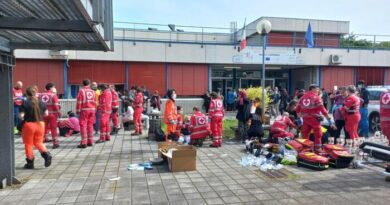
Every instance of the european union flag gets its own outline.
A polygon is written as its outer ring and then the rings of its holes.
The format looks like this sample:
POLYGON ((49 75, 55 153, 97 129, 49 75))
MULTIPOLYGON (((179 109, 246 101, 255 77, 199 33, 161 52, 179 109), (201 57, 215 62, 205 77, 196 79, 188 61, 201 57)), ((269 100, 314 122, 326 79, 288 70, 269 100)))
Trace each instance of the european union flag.
POLYGON ((314 46, 314 38, 310 23, 310 21, 305 35, 305 40, 307 44, 308 49, 309 48, 313 48, 314 46))

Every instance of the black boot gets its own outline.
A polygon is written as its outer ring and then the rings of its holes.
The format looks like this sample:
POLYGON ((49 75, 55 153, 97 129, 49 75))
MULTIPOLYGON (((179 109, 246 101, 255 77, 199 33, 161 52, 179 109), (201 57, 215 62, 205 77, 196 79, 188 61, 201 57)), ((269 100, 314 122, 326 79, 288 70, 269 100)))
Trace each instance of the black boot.
POLYGON ((113 127, 111 133, 110 131, 110 135, 116 135, 117 133, 117 128, 113 127))
POLYGON ((26 158, 26 162, 27 162, 24 166, 25 169, 34 169, 34 159, 30 160, 31 159, 26 158))
POLYGON ((41 153, 41 155, 44 159, 45 161, 44 165, 45 167, 49 167, 51 164, 52 156, 51 156, 50 152, 45 152, 41 153))

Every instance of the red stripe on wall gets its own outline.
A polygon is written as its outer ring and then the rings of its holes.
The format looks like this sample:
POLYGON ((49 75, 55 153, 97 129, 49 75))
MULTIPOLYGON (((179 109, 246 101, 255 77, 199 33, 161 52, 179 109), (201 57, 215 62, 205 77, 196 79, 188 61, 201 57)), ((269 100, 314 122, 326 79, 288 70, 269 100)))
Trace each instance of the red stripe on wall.
POLYGON ((370 86, 371 85, 384 85, 384 68, 372 67, 358 67, 357 70, 357 81, 362 80, 364 80, 366 84, 366 85, 370 86))
POLYGON ((63 71, 64 61, 62 60, 44 60, 22 59, 17 59, 15 68, 13 74, 14 83, 17 81, 22 81, 24 85, 24 89, 28 87, 33 85, 37 85, 40 91, 45 91, 45 85, 50 82, 55 84, 58 94, 63 94, 64 90, 64 69, 63 71))
POLYGON ((324 66, 322 69, 322 86, 326 91, 331 92, 334 88, 334 86, 339 86, 337 87, 352 85, 354 84, 354 68, 352 67, 330 67, 324 66))
POLYGON ((125 62, 103 61, 74 61, 70 60, 69 63, 68 76, 68 80, 69 84, 81 85, 83 79, 87 78, 98 83, 117 84, 125 84, 126 79, 125 76, 125 62))
POLYGON ((144 85, 151 94, 152 95, 155 90, 159 91, 160 96, 165 96, 166 92, 166 68, 164 63, 130 63, 129 66, 129 86, 140 86, 144 85))
POLYGON ((175 88, 178 95, 187 96, 196 96, 204 94, 208 88, 208 69, 207 65, 197 64, 169 64, 168 68, 169 68, 169 88, 175 88))

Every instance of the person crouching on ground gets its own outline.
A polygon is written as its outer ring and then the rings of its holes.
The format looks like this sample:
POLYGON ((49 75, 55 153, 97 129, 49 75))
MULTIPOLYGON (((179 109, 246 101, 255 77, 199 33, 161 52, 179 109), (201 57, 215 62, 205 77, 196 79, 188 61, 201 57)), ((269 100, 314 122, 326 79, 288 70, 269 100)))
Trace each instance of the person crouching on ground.
POLYGON ((166 103, 165 106, 164 118, 164 122, 167 126, 166 141, 172 140, 176 140, 176 134, 175 136, 177 121, 177 116, 178 116, 177 112, 177 108, 175 102, 176 97, 176 93, 175 89, 169 89, 167 92, 167 97, 169 98, 166 103))
POLYGON ((34 160, 33 145, 38 149, 45 161, 44 166, 48 168, 51 164, 52 156, 43 143, 44 139, 44 126, 43 117, 49 115, 45 104, 37 99, 36 94, 34 88, 30 87, 26 89, 27 99, 21 106, 20 115, 24 123, 22 127, 22 136, 23 142, 25 146, 26 160, 27 162, 24 166, 25 169, 34 169, 34 160))
POLYGON ((191 140, 190 144, 197 146, 202 146, 204 138, 205 140, 210 134, 208 120, 205 114, 202 113, 199 108, 199 107, 194 106, 196 107, 193 107, 193 114, 191 115, 190 122, 190 127, 191 137, 190 135, 191 140))
POLYGON ((212 147, 221 147, 222 143, 222 128, 224 113, 224 107, 223 102, 220 98, 217 93, 213 92, 211 94, 211 99, 209 112, 209 116, 211 120, 211 128, 213 139, 213 143, 209 146, 212 147))
POLYGON ((60 121, 58 124, 59 129, 60 133, 60 136, 69 137, 73 134, 78 134, 80 131, 79 119, 76 116, 72 111, 69 111, 68 114, 68 119, 60 121))
POLYGON ((125 113, 122 114, 122 124, 125 130, 130 130, 129 125, 130 125, 130 121, 133 121, 134 111, 133 106, 132 108, 133 104, 132 101, 125 101, 125 113))
POLYGON ((180 131, 181 134, 178 140, 179 143, 186 144, 186 145, 190 144, 191 140, 191 136, 190 126, 191 128, 190 118, 187 116, 185 116, 183 122, 182 127, 180 131))
POLYGON ((98 110, 100 113, 100 139, 96 141, 97 144, 106 141, 110 141, 110 119, 112 112, 112 92, 110 88, 106 85, 101 85, 99 89, 103 92, 102 93, 99 98, 99 105, 98 110))
POLYGON ((295 124, 293 123, 289 117, 289 113, 285 112, 284 111, 283 115, 278 116, 271 127, 271 135, 274 141, 277 142, 279 138, 294 138, 294 134, 287 131, 290 129, 296 128, 295 124))

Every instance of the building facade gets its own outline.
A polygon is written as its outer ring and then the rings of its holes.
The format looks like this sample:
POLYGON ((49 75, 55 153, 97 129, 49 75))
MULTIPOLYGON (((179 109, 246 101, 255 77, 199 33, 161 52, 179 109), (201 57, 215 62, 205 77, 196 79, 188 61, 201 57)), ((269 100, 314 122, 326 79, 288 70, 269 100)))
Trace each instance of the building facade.
MULTIPOLYGON (((28 50, 16 50, 15 54, 17 58, 16 66, 14 72, 14 81, 21 80, 27 85, 36 84, 42 89, 47 82, 56 83, 58 92, 65 98, 75 97, 82 80, 88 78, 99 83, 115 84, 119 90, 127 89, 133 85, 144 85, 150 92, 157 90, 163 96, 168 88, 175 88, 180 96, 200 96, 208 90, 214 90, 221 89, 225 94, 228 88, 235 89, 261 85, 261 70, 262 40, 255 30, 255 25, 262 17, 246 26, 247 42, 248 47, 240 51, 238 38, 243 30, 229 30, 221 32, 176 31, 150 29, 118 28, 114 30, 115 44, 115 52, 28 50)), ((291 92, 296 88, 306 89, 312 83, 317 83, 329 91, 336 85, 340 86, 354 84, 359 80, 365 80, 368 85, 386 85, 390 83, 390 50, 368 48, 355 48, 342 45, 343 37, 349 33, 349 22, 304 19, 264 17, 272 23, 272 30, 266 39, 266 71, 265 82, 267 86, 276 86, 287 89, 291 92), (307 48, 304 36, 310 22, 314 35, 315 48, 307 48), (338 59, 331 60, 336 55, 338 59)))

